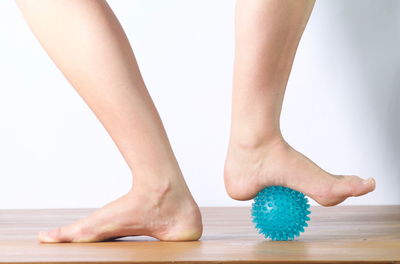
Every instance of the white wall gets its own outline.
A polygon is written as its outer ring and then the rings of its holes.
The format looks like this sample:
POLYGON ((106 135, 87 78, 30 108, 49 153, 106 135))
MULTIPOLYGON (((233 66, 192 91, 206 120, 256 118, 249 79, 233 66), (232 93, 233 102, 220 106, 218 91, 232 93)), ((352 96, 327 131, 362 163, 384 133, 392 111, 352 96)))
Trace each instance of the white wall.
MULTIPOLYGON (((342 0, 338 1, 318 1, 300 45, 287 90, 282 117, 283 132, 289 142, 325 169, 334 173, 356 174, 377 179, 377 191, 364 197, 349 199, 345 204, 400 204, 400 168, 400 101, 400 30, 400 1, 342 0)), ((99 207, 127 191, 131 182, 129 171, 111 140, 95 117, 43 51, 24 22, 13 1, 0 1, 0 208, 36 208, 99 207)), ((230 117, 230 96, 233 44, 233 1, 138 0, 134 1, 111 0, 110 4, 120 19, 132 43, 147 84, 158 108, 190 188, 201 206, 237 206, 251 203, 233 201, 225 194, 222 177, 223 163, 227 145, 230 117)))

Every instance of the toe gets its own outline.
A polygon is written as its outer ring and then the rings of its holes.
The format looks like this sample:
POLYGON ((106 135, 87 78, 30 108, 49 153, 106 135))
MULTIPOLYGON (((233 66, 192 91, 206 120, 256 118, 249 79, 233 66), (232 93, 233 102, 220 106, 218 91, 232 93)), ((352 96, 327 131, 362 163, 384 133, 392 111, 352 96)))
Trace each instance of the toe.
POLYGON ((58 240, 50 235, 50 232, 46 231, 42 231, 38 233, 37 239, 42 243, 54 243, 58 242, 58 240))
MULTIPOLYGON (((353 175, 345 176, 347 175, 333 175, 335 180, 327 189, 318 195, 310 196, 313 198, 320 204, 324 206, 333 206, 338 204, 342 202, 349 197, 354 196, 360 196, 370 192, 375 189, 375 181, 373 178, 363 179, 357 176, 353 175)), ((320 190, 324 190, 322 187, 320 190)))
POLYGON ((373 178, 363 179, 359 178, 359 180, 356 185, 352 194, 352 196, 360 196, 365 194, 374 190, 376 185, 375 181, 373 178))
POLYGON ((54 243, 61 242, 59 238, 60 231, 61 227, 54 229, 50 231, 39 232, 38 236, 38 240, 41 242, 46 243, 54 243))
POLYGON ((39 241, 45 243, 52 243, 67 242, 71 242, 72 238, 74 236, 72 228, 69 226, 62 226, 46 232, 39 232, 38 237, 39 241))
POLYGON ((356 196, 360 196, 365 194, 374 190, 375 186, 375 181, 373 178, 363 179, 357 176, 353 175, 349 176, 344 176, 340 178, 336 187, 337 187, 337 195, 345 197, 356 196))

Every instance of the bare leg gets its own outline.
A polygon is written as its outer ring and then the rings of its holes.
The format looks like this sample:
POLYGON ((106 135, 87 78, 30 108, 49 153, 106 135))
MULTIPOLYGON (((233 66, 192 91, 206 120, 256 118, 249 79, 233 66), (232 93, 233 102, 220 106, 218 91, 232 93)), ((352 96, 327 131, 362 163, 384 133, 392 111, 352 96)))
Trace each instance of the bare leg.
POLYGON ((132 50, 124 32, 117 19, 105 1, 101 0, 18 0, 17 2, 26 20, 44 48, 69 81, 92 110, 104 126, 118 147, 134 176, 134 185, 128 193, 75 223, 46 232, 39 233, 38 239, 42 242, 89 242, 130 235, 148 235, 163 240, 197 240, 202 232, 201 216, 198 207, 188 189, 172 150, 160 119, 143 81, 132 50))
POLYGON ((244 200, 253 198, 259 190, 270 185, 283 185, 303 192, 311 197, 321 204, 326 206, 338 204, 350 196, 358 196, 372 191, 375 187, 375 182, 372 178, 364 181, 356 176, 349 176, 333 175, 323 170, 309 159, 289 146, 281 134, 279 121, 285 89, 299 41, 306 25, 314 5, 314 0, 238 0, 236 8, 236 37, 231 137, 225 167, 225 185, 228 193, 233 199, 244 200))

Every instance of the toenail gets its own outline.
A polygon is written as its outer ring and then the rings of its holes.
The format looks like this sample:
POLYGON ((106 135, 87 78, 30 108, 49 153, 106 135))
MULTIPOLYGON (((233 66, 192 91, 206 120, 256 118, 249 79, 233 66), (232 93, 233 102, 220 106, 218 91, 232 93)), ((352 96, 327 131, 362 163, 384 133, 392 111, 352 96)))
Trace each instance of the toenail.
POLYGON ((367 178, 369 179, 364 179, 363 182, 363 184, 368 184, 373 182, 373 178, 367 178))
POLYGON ((40 231, 38 235, 39 235, 40 240, 43 242, 56 242, 56 240, 50 237, 47 232, 44 232, 40 231))

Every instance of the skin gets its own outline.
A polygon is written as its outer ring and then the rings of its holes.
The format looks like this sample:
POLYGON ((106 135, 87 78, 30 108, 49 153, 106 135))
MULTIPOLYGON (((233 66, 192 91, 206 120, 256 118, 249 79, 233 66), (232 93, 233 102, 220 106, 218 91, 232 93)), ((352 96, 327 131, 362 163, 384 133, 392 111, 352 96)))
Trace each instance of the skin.
POLYGON ((356 176, 333 175, 323 170, 305 156, 294 149, 284 140, 280 128, 280 116, 284 94, 298 44, 309 18, 315 2, 311 0, 238 0, 236 8, 235 33, 235 55, 232 104, 232 116, 230 141, 225 166, 225 184, 228 194, 233 198, 239 200, 248 200, 254 197, 264 187, 272 185, 282 185, 302 192, 314 199, 320 204, 326 206, 336 205, 351 196, 359 196, 374 190, 376 182, 372 178, 364 180, 356 176))
POLYGON ((163 240, 196 240, 202 235, 202 222, 200 212, 186 184, 171 147, 157 111, 146 88, 130 45, 122 28, 112 11, 104 0, 23 0, 17 2, 27 22, 46 51, 54 62, 101 122, 119 149, 131 171, 134 178, 134 184, 128 193, 75 223, 46 232, 39 233, 38 238, 41 242, 85 242, 102 240, 114 236, 147 235, 163 240))
MULTIPOLYGON (((138 235, 147 235, 162 240, 182 241, 199 239, 202 233, 202 223, 199 209, 185 182, 156 109, 144 83, 133 52, 121 25, 105 1, 99 0, 16 0, 22 13, 35 35, 51 58, 103 125, 119 149, 131 171, 134 183, 130 191, 77 222, 39 233, 38 240, 43 243, 103 241, 118 237, 138 235)), ((323 205, 335 205, 348 197, 362 195, 375 189, 374 179, 363 180, 356 176, 331 175, 323 170, 306 157, 292 148, 282 137, 279 125, 280 114, 286 85, 298 44, 314 5, 314 1, 302 0, 238 0, 236 11, 236 36, 231 135, 225 166, 224 178, 227 192, 233 199, 242 200, 252 199, 263 188, 270 185, 283 185, 303 192, 323 205)))

